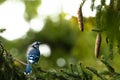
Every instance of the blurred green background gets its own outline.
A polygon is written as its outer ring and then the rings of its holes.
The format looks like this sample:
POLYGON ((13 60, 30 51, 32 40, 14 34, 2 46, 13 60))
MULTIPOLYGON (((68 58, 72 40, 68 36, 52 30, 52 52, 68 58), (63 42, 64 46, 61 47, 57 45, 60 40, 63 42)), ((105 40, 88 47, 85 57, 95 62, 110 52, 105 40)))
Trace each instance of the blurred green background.
MULTIPOLYGON (((49 17, 45 18, 45 22, 43 27, 41 31, 36 31, 32 29, 28 29, 30 30, 26 33, 26 35, 20 38, 10 41, 0 36, 0 40, 4 45, 5 47, 13 56, 14 57, 21 60, 22 61, 26 62, 26 52, 28 47, 31 43, 35 41, 39 41, 43 43, 44 44, 40 45, 41 55, 39 62, 39 66, 44 69, 48 69, 57 68, 68 67, 69 64, 79 64, 77 63, 82 62, 85 64, 83 65, 91 66, 101 69, 103 69, 104 65, 97 59, 95 58, 94 53, 94 49, 96 34, 98 33, 90 31, 93 28, 95 28, 95 17, 89 17, 85 18, 84 16, 84 23, 85 31, 83 32, 80 31, 78 25, 77 18, 73 16, 70 17, 70 19, 66 19, 64 18, 68 15, 67 14, 61 11, 61 13, 56 15, 58 16, 55 18, 56 22, 51 16, 47 16, 49 17)), ((25 0, 21 0, 25 5, 25 13, 24 18, 28 23, 34 18, 38 16, 37 10, 38 6, 42 4, 43 3, 39 0, 33 1, 25 0)), ((104 55, 104 56, 108 56, 109 52, 108 46, 105 40, 106 36, 103 32, 102 37, 102 43, 100 53, 104 55)), ((112 64, 114 68, 116 68, 117 71, 120 71, 119 68, 120 67, 119 56, 118 56, 116 48, 114 48, 114 59, 112 64)), ((14 63, 24 69, 26 67, 17 62, 14 63)), ((6 0, 0 0, 1 4, 2 5, 5 1, 6 0)))

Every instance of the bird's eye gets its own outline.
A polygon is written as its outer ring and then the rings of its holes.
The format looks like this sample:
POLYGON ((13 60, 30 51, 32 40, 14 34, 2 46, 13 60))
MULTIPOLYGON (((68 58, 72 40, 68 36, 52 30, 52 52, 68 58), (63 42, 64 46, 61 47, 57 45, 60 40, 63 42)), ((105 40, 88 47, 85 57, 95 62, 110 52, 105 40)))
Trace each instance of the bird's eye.
POLYGON ((40 43, 41 42, 36 42, 36 45, 39 45, 40 43))

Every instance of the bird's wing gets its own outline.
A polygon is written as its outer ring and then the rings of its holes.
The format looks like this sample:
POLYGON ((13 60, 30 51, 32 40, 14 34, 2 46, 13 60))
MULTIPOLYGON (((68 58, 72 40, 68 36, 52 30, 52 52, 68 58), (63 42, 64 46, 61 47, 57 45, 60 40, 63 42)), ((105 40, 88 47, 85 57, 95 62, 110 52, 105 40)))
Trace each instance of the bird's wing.
POLYGON ((32 63, 38 62, 40 55, 40 53, 38 49, 35 49, 33 48, 29 50, 27 54, 27 60, 31 62, 32 63))

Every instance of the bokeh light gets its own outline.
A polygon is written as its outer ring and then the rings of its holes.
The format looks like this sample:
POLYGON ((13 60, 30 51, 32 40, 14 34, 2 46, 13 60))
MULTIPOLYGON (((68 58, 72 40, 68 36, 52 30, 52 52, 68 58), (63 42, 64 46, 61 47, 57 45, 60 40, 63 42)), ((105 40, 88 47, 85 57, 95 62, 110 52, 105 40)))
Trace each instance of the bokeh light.
POLYGON ((50 47, 46 44, 41 44, 39 48, 41 53, 41 55, 46 56, 44 57, 49 57, 51 55, 51 51, 50 47))
POLYGON ((30 22, 30 26, 33 30, 37 31, 41 31, 44 25, 44 21, 39 18, 34 18, 36 19, 32 19, 30 22))
POLYGON ((64 58, 58 58, 56 62, 59 67, 61 67, 65 66, 66 62, 64 58))

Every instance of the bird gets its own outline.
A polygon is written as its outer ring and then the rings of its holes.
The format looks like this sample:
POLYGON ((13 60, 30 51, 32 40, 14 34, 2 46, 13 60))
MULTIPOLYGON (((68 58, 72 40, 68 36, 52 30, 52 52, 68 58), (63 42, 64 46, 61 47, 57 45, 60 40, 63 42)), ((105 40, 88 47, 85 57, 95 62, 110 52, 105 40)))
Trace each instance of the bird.
POLYGON ((27 63, 26 68, 24 72, 24 74, 30 74, 32 71, 32 64, 34 64, 38 63, 40 57, 40 53, 39 46, 41 43, 41 42, 36 41, 32 43, 29 47, 27 51, 27 57, 26 55, 27 61, 27 63))

